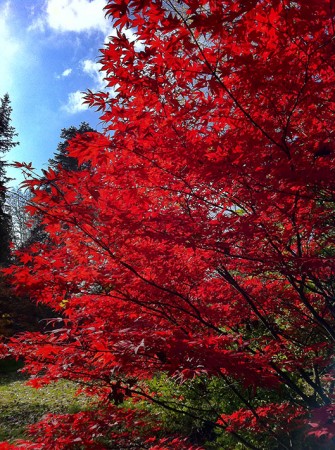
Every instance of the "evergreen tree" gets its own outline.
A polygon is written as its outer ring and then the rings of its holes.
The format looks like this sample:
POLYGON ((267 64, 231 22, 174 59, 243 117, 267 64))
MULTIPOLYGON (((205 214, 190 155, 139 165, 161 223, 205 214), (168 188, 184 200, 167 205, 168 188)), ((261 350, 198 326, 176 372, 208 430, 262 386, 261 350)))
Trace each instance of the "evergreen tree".
MULTIPOLYGON (((69 155, 68 152, 69 141, 77 135, 95 131, 87 122, 81 122, 80 127, 72 126, 61 130, 60 138, 63 139, 58 143, 57 149, 54 153, 54 158, 49 159, 49 165, 55 172, 59 171, 60 166, 64 169, 71 172, 72 171, 76 172, 84 168, 88 168, 90 164, 88 161, 83 164, 78 164, 78 159, 69 155)), ((29 237, 21 243, 21 247, 23 248, 30 245, 35 242, 44 242, 47 238, 47 234, 44 229, 44 227, 36 213, 35 218, 35 223, 29 231, 29 237)), ((51 187, 46 185, 45 188, 47 190, 51 187)))
POLYGON ((86 122, 82 122, 79 127, 72 126, 68 128, 62 128, 60 136, 62 140, 58 145, 54 158, 49 159, 49 163, 52 168, 57 171, 57 168, 59 164, 66 170, 71 171, 78 171, 83 166, 79 166, 77 158, 68 155, 68 150, 69 141, 73 138, 78 134, 83 134, 87 132, 91 132, 96 131, 86 122))
POLYGON ((6 183, 8 180, 5 169, 6 163, 2 158, 3 154, 7 152, 17 145, 19 143, 14 141, 14 137, 17 136, 15 129, 11 124, 11 117, 12 109, 10 103, 9 95, 6 93, 0 101, 0 265, 4 264, 8 261, 10 252, 9 246, 11 235, 11 222, 9 214, 7 214, 5 210, 6 192, 6 183))
POLYGON ((18 144, 18 142, 13 141, 14 137, 18 135, 17 134, 14 127, 10 125, 11 121, 11 116, 12 110, 11 103, 7 92, 0 100, 1 105, 0 106, 0 153, 6 153, 18 144))

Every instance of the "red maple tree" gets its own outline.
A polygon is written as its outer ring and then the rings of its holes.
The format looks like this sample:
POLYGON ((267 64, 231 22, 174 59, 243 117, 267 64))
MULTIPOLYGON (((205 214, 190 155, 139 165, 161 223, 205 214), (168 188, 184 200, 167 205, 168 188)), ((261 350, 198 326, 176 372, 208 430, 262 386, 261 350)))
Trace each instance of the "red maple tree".
POLYGON ((234 448, 223 436, 229 436, 245 448, 317 448, 334 444, 334 379, 331 360, 334 340, 334 179, 334 3, 330 0, 215 0, 108 0, 106 10, 118 32, 102 50, 101 68, 106 72, 106 91, 87 94, 87 103, 101 111, 106 134, 90 133, 79 135, 70 143, 69 154, 88 166, 80 172, 48 171, 46 176, 25 181, 35 195, 29 211, 40 215, 49 238, 16 255, 23 262, 7 270, 18 287, 59 312, 60 317, 45 334, 29 333, 11 340, 10 351, 24 358, 33 383, 39 385, 63 378, 78 381, 101 400, 94 411, 58 419, 50 416, 32 428, 35 444, 21 443, 27 448, 59 449, 76 448, 192 448, 192 443, 210 448, 234 448), (158 419, 160 408, 205 425, 213 431, 211 438, 185 441, 185 436, 167 438, 158 419), (177 396, 166 397, 149 382, 159 374, 191 388, 198 379, 202 384, 199 406, 177 396), (213 385, 225 398, 214 404, 207 391, 213 385))

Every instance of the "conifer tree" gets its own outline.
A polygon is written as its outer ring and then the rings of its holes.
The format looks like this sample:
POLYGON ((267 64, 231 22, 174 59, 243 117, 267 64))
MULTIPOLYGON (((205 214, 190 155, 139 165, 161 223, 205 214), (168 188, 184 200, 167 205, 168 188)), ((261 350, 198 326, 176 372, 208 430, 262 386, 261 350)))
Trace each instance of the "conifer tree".
POLYGON ((83 134, 87 132, 91 132, 96 131, 86 122, 81 122, 80 127, 72 126, 68 128, 62 128, 60 136, 62 140, 58 145, 57 150, 55 153, 54 158, 50 159, 49 163, 52 168, 56 170, 60 164, 65 170, 74 171, 78 171, 80 167, 78 166, 78 162, 77 158, 68 155, 68 149, 69 141, 73 138, 78 134, 83 134))
POLYGON ((5 205, 6 197, 6 184, 9 180, 6 175, 6 161, 2 159, 4 154, 9 151, 19 143, 14 141, 14 139, 17 134, 14 127, 11 124, 11 116, 12 110, 9 96, 7 93, 0 99, 0 177, 0 265, 5 264, 9 258, 9 247, 11 232, 11 223, 9 214, 6 211, 5 205))

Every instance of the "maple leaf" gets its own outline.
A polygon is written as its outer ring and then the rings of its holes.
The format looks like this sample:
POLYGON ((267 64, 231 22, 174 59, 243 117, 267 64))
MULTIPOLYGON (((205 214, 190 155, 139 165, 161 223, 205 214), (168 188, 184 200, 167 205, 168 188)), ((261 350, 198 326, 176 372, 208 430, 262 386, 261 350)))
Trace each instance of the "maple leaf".
MULTIPOLYGON (((84 384, 87 394, 99 399, 97 409, 72 416, 50 416, 31 428, 33 442, 53 448, 88 447, 101 449, 98 429, 110 447, 130 448, 131 441, 155 448, 192 448, 186 437, 191 436, 196 445, 218 438, 214 445, 231 448, 233 438, 246 448, 301 446, 301 428, 316 445, 318 439, 331 440, 334 434, 332 418, 334 321, 334 240, 335 156, 332 131, 334 122, 333 17, 328 1, 262 2, 254 0, 164 2, 149 0, 115 0, 106 2, 105 12, 117 30, 101 51, 101 65, 106 74, 106 89, 95 93, 88 91, 85 102, 102 113, 103 132, 80 134, 69 142, 69 155, 88 167, 77 172, 45 170, 43 179, 29 178, 23 184, 35 194, 28 211, 39 217, 48 237, 17 253, 17 264, 4 270, 17 290, 53 308, 61 317, 43 334, 26 334, 11 340, 6 349, 26 361, 26 369, 40 385, 63 377, 84 384), (140 421, 133 422, 140 405, 147 409, 140 421), (159 415, 169 430, 153 425, 159 415), (133 31, 135 40, 126 38, 125 28, 133 31)), ((18 166, 29 172, 31 167, 18 162, 18 166)))

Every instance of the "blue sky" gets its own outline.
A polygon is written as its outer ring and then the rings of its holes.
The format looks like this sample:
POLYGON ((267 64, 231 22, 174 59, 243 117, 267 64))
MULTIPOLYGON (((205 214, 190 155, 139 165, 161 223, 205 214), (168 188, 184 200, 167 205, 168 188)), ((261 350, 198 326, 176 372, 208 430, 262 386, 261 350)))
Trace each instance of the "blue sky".
MULTIPOLYGON (((13 110, 12 115, 12 125, 17 129, 20 145, 4 156, 7 161, 31 162, 38 170, 47 167, 48 159, 52 157, 59 141, 61 129, 87 121, 93 127, 99 129, 99 114, 83 107, 81 92, 87 89, 96 90, 103 88, 103 76, 99 71, 99 51, 108 35, 113 34, 110 22, 104 18, 103 8, 106 0, 0 0, 0 96, 9 93, 13 110)), ((6 173, 15 180, 10 183, 16 185, 23 180, 19 170, 10 167, 6 173)))

